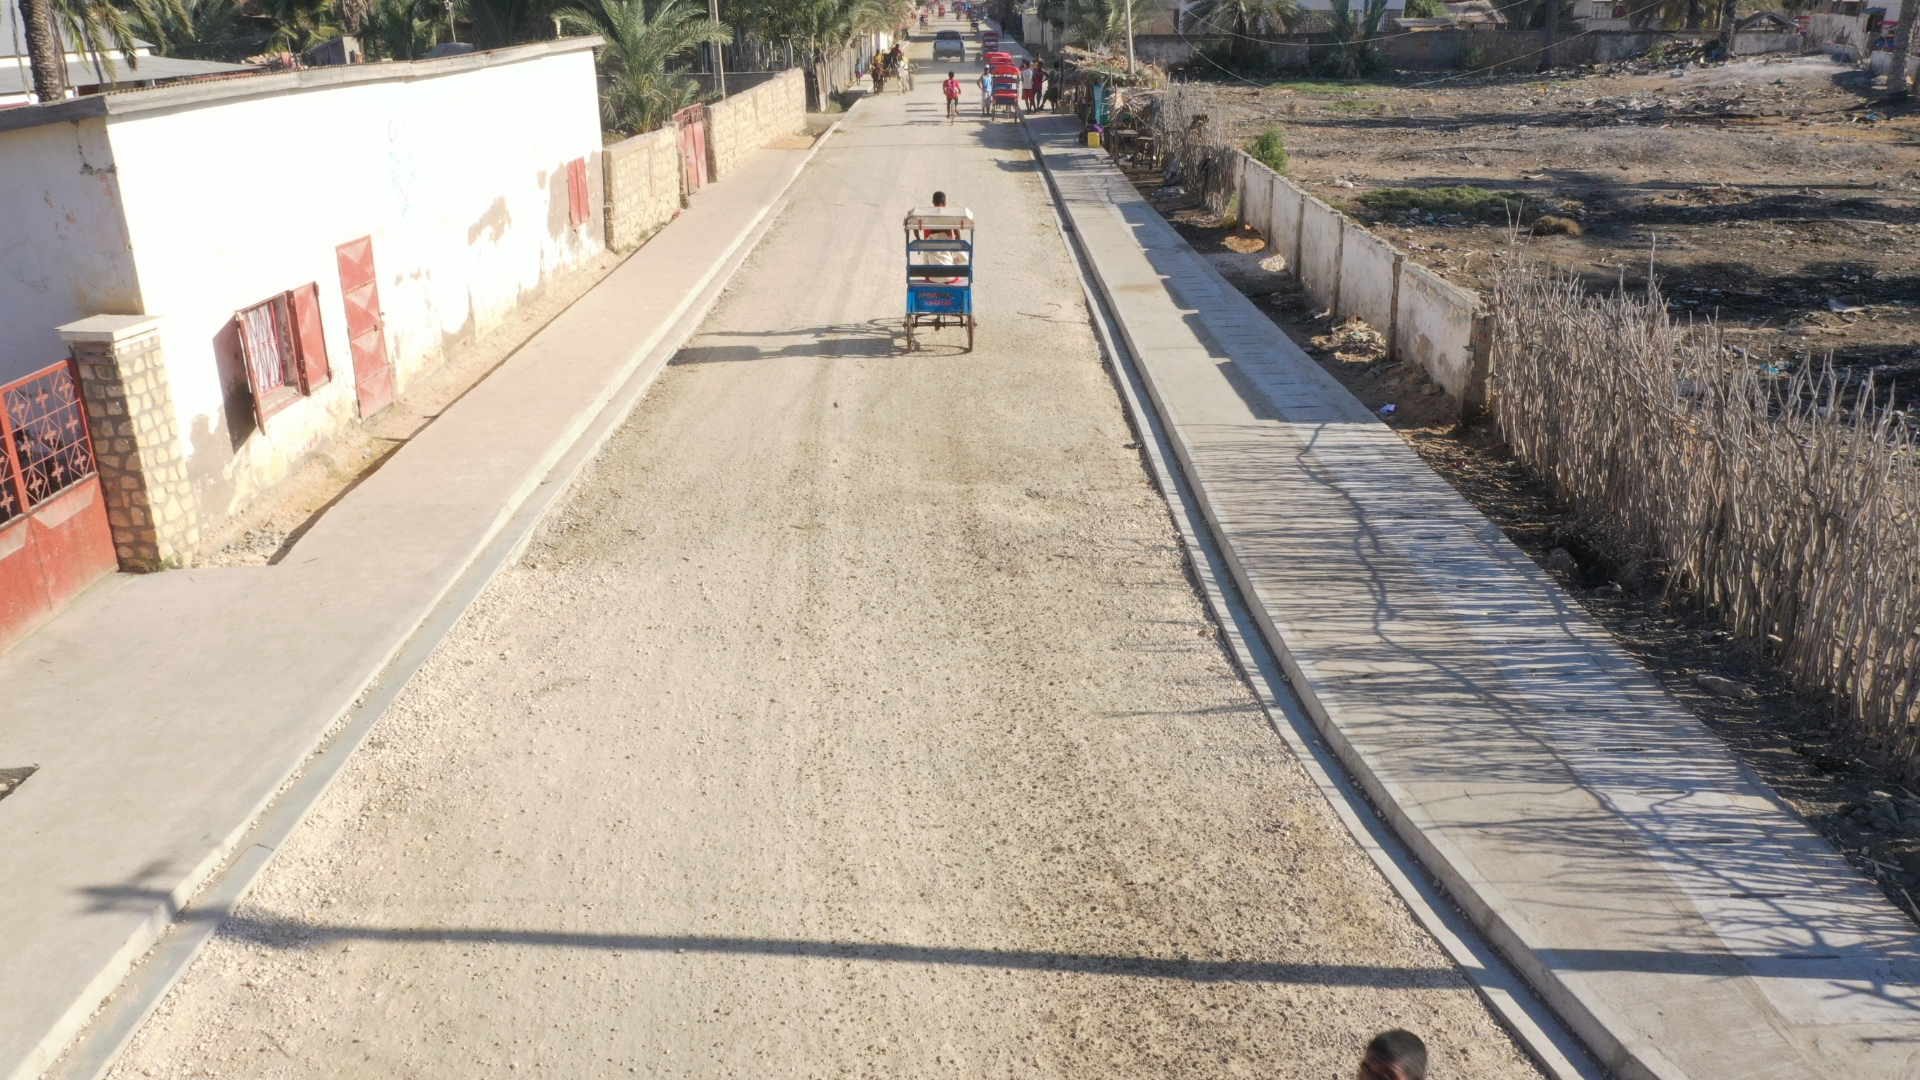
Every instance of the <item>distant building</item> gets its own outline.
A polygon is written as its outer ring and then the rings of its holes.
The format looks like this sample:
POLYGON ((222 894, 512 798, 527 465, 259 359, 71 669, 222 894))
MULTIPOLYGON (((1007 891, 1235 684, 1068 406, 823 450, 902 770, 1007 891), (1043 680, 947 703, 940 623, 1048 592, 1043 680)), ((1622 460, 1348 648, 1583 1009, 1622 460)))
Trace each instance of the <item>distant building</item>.
MULTIPOLYGON (((65 54, 68 85, 83 95, 115 90, 156 86, 186 78, 254 70, 244 65, 167 57, 154 54, 152 43, 136 40, 132 58, 113 51, 96 57, 71 50, 65 54)), ((0 107, 25 104, 33 101, 31 67, 25 46, 26 34, 20 19, 18 5, 11 0, 0 0, 0 107)))
POLYGON ((337 66, 364 63, 364 52, 357 38, 350 35, 342 35, 313 46, 302 52, 301 57, 303 63, 308 66, 337 66))

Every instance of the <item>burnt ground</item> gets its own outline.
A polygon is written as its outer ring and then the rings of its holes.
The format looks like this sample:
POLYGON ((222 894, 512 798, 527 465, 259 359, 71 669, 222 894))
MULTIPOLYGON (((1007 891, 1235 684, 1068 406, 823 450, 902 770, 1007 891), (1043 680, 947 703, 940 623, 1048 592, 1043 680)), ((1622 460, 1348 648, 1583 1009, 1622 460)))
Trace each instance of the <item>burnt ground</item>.
POLYGON ((1281 127, 1291 159, 1289 177, 1312 193, 1368 222, 1416 259, 1463 287, 1482 290, 1510 243, 1506 221, 1368 211, 1360 200, 1370 189, 1467 185, 1524 197, 1528 209, 1559 213, 1578 222, 1582 235, 1535 236, 1532 252, 1575 270, 1595 288, 1644 285, 1650 256, 1674 310, 1715 315, 1757 359, 1803 362, 1832 355, 1836 363, 1920 394, 1920 101, 1888 111, 1864 73, 1821 56, 1663 69, 1624 65, 1612 71, 1490 80, 1411 75, 1383 81, 1209 85, 1209 113, 1218 131, 1242 143, 1269 125, 1281 127), (1830 311, 1830 300, 1865 311, 1830 311))
MULTIPOLYGON (((1458 422, 1458 406, 1415 365, 1386 361, 1380 335, 1358 321, 1338 326, 1316 312, 1257 233, 1225 226, 1184 193, 1155 203, 1185 238, 1370 409, 1394 404, 1388 422, 1428 464, 1501 528, 1507 537, 1552 574, 1589 613, 1750 767, 1900 908, 1920 922, 1920 795, 1900 785, 1899 764, 1883 760, 1848 731, 1833 699, 1798 695, 1780 670, 1709 616, 1663 595, 1657 580, 1634 589, 1616 583, 1596 547, 1582 537, 1573 515, 1532 472, 1515 459, 1490 421, 1458 422)), ((1909 352, 1917 323, 1911 310, 1897 310, 1885 320, 1848 328, 1868 357, 1890 347, 1899 326, 1907 327, 1909 352)), ((1492 230, 1417 226, 1413 236, 1445 236, 1463 248, 1494 243, 1492 230)), ((1159 173, 1138 167, 1129 171, 1138 189, 1151 196, 1162 187, 1159 173)), ((1587 236, 1554 240, 1585 240, 1589 260, 1626 248, 1587 236)), ((1674 272, 1665 278, 1671 284, 1703 279, 1674 272)), ((1767 279, 1749 273, 1749 291, 1768 285, 1767 279)), ((1470 287, 1478 281, 1463 273, 1454 279, 1470 287)), ((1718 226, 1694 224, 1695 232, 1718 226)))

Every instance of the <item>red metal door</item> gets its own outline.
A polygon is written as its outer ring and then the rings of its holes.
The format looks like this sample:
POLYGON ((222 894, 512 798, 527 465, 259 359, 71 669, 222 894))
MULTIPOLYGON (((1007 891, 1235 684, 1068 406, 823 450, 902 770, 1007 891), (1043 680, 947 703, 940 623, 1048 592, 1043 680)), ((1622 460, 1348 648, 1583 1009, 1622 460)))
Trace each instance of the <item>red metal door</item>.
POLYGON ((682 157, 685 190, 690 193, 709 183, 706 148, 706 130, 704 105, 692 105, 674 114, 673 121, 679 130, 679 141, 682 157))
POLYGON ((116 567, 117 560, 74 368, 69 360, 0 388, 0 650, 8 647, 54 615, 81 592, 116 567))
POLYGON ((364 417, 370 416, 392 402, 394 395, 393 378, 386 345, 370 236, 338 246, 337 255, 360 413, 364 417))

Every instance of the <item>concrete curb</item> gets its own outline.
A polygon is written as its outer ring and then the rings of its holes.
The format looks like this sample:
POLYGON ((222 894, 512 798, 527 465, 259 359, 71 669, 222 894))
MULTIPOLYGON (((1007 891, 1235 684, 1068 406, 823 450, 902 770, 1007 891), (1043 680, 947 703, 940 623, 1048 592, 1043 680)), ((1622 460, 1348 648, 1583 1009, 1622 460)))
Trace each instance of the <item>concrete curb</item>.
POLYGON ((169 917, 158 913, 157 941, 116 982, 118 987, 68 1040, 42 1075, 47 1080, 95 1080, 106 1073, 143 1022, 152 1014, 316 804, 393 701, 500 570, 520 556, 545 517, 565 496, 580 472, 640 402, 663 367, 695 331, 734 274, 778 218, 793 183, 840 126, 838 120, 816 139, 787 184, 747 225, 676 309, 674 317, 651 333, 617 380, 580 424, 560 435, 554 450, 529 477, 466 568, 364 686, 342 719, 333 723, 257 814, 210 858, 193 896, 169 917))
POLYGON ((1229 553, 1210 525, 1192 474, 1156 410, 1151 384, 1124 343, 1125 333, 1107 309, 1113 299, 1094 262, 1061 212, 1061 198, 1051 169, 1023 119, 1022 128, 1047 180, 1058 226, 1068 236, 1098 338, 1114 366, 1115 379, 1143 447, 1143 453, 1180 532, 1194 572, 1241 671, 1257 694, 1276 733, 1284 740, 1357 843, 1423 927, 1472 984, 1482 1000, 1547 1075, 1557 1080, 1604 1080, 1608 1073, 1444 893, 1430 872, 1416 859, 1324 740, 1294 695, 1263 627, 1239 587, 1229 553))

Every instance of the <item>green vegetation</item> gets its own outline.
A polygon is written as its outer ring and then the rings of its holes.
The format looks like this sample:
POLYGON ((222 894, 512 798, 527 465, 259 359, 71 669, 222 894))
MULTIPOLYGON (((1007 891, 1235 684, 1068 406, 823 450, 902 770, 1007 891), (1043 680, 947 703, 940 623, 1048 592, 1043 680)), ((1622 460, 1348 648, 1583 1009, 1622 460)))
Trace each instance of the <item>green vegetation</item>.
POLYGON ((1301 10, 1296 0, 1198 0, 1188 9, 1189 15, 1208 32, 1228 34, 1228 39, 1212 50, 1222 55, 1209 55, 1204 58, 1217 66, 1236 73, 1249 74, 1264 72, 1271 67, 1271 54, 1263 45, 1262 38, 1269 35, 1292 32, 1299 21, 1301 10))
POLYGON ((913 10, 912 0, 722 0, 722 22, 732 22, 739 30, 764 42, 790 42, 797 62, 810 69, 810 92, 814 95, 809 107, 823 111, 828 103, 819 96, 832 91, 834 62, 845 48, 862 35, 905 24, 913 10))
POLYGON ((1333 46, 1316 65, 1316 74, 1337 79, 1352 79, 1377 73, 1383 67, 1374 44, 1380 35, 1380 27, 1387 8, 1387 0, 1362 0, 1362 8, 1357 14, 1353 9, 1351 0, 1332 0, 1330 35, 1333 46))
POLYGON ((1358 79, 1354 80, 1302 79, 1273 82, 1269 84, 1270 88, 1308 95, 1351 95, 1358 89, 1377 87, 1386 88, 1394 84, 1377 80, 1358 79))
POLYGON ((1476 187, 1462 185, 1419 189, 1409 188, 1386 188, 1369 191, 1359 195, 1356 201, 1374 214, 1384 216, 1410 211, 1438 216, 1457 215, 1474 218, 1503 220, 1511 213, 1518 213, 1525 202, 1525 196, 1512 192, 1498 192, 1476 187))
POLYGON ((618 130, 644 132, 664 125, 677 110, 698 100, 698 85, 685 75, 668 70, 669 62, 690 53, 699 43, 729 40, 733 35, 719 24, 708 21, 705 7, 688 0, 584 0, 581 6, 568 8, 556 13, 563 27, 576 34, 600 34, 606 41, 598 56, 607 79, 603 106, 608 125, 618 130))
POLYGON ((1404 11, 1406 18, 1443 18, 1448 16, 1448 12, 1442 0, 1406 0, 1404 11))
POLYGON ((1288 170, 1289 158, 1283 142, 1283 133, 1278 126, 1269 126, 1247 145, 1247 153, 1257 161, 1277 173, 1284 175, 1288 170))
POLYGON ((1125 40, 1128 8, 1132 7, 1134 26, 1146 26, 1159 15, 1154 0, 1040 0, 1037 10, 1040 19, 1060 27, 1064 43, 1099 51, 1123 44, 1125 40))

